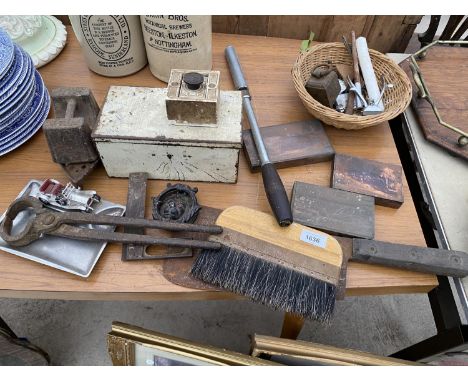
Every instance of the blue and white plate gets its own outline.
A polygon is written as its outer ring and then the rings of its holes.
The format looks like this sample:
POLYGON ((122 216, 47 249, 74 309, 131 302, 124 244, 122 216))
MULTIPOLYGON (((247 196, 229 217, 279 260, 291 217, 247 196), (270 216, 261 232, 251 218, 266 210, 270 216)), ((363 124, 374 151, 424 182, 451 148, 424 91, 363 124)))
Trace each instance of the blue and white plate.
POLYGON ((50 100, 49 95, 38 72, 36 72, 36 95, 33 102, 24 115, 12 126, 0 133, 0 155, 3 155, 17 147, 30 138, 42 125, 46 118, 50 108, 50 100))
POLYGON ((32 103, 34 99, 35 91, 35 82, 33 82, 33 86, 30 86, 25 94, 14 103, 9 104, 8 109, 0 115, 0 131, 5 128, 14 124, 26 111, 32 103))
POLYGON ((14 45, 11 39, 7 33, 0 27, 0 81, 13 63, 14 57, 14 45))
POLYGON ((35 76, 35 80, 36 84, 35 91, 33 98, 33 102, 24 110, 21 117, 14 123, 0 130, 0 147, 10 140, 10 137, 15 135, 19 133, 26 128, 27 128, 41 108, 43 102, 44 94, 46 90, 44 85, 42 79, 36 70, 35 76))
POLYGON ((17 148, 30 139, 42 126, 49 112, 50 106, 50 99, 48 94, 47 94, 40 113, 37 117, 36 121, 26 130, 18 137, 8 145, 0 147, 0 156, 2 156, 17 148))
POLYGON ((28 140, 41 128, 49 113, 50 106, 50 102, 49 93, 45 89, 44 96, 42 106, 32 122, 29 127, 23 130, 21 134, 17 136, 7 144, 0 147, 0 156, 4 155, 17 148, 28 140))
MULTIPOLYGON (((35 69, 31 59, 29 59, 28 62, 29 69, 22 83, 9 97, 4 99, 3 102, 0 102, 0 112, 3 113, 7 112, 12 106, 16 104, 27 94, 32 91, 35 91, 30 89, 35 87, 35 81, 34 77, 35 69)), ((11 88, 9 92, 10 94, 11 88)))
POLYGON ((28 64, 27 66, 28 72, 23 76, 21 76, 21 82, 16 86, 11 87, 8 93, 11 93, 11 97, 0 104, 0 131, 7 127, 12 125, 20 118, 27 108, 32 103, 35 92, 35 69, 30 57, 25 54, 25 59, 28 64))
POLYGON ((3 102, 5 98, 9 98, 15 92, 18 87, 22 82, 27 74, 28 58, 30 59, 24 51, 17 45, 15 45, 15 58, 14 63, 7 74, 5 76, 0 83, 0 102, 3 102))

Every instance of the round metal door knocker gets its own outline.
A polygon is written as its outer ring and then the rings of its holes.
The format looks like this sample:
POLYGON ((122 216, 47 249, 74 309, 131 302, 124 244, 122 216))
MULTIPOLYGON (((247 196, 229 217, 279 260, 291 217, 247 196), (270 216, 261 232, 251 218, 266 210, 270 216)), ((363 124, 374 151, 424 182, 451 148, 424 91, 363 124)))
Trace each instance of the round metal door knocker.
POLYGON ((166 189, 157 196, 152 198, 153 206, 153 220, 171 221, 183 223, 193 223, 196 219, 201 208, 198 203, 197 199, 195 195, 198 191, 197 187, 193 188, 183 184, 176 184, 172 185, 169 183, 166 189))

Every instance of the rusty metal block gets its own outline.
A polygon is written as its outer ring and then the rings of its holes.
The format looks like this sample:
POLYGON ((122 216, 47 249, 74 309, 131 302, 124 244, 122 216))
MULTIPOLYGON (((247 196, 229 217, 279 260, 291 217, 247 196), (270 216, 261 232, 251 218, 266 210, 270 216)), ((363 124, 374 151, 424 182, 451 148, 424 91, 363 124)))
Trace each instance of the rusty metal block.
POLYGON ((98 113, 99 113, 99 108, 91 92, 88 88, 57 88, 52 90, 51 95, 54 112, 54 118, 46 120, 43 129, 54 161, 64 165, 75 163, 90 162, 98 159, 98 155, 95 149, 90 136, 98 113))
POLYGON ((193 71, 172 69, 168 84, 166 100, 167 119, 177 124, 201 126, 216 126, 217 122, 217 109, 219 94, 219 85, 220 71, 193 71))
POLYGON ((100 110, 95 100, 91 91, 87 88, 63 88, 52 89, 51 95, 54 112, 54 118, 46 120, 43 128, 53 160, 61 165, 69 175, 75 184, 80 183, 84 177, 92 170, 99 161, 99 157, 91 138, 91 133, 100 110))

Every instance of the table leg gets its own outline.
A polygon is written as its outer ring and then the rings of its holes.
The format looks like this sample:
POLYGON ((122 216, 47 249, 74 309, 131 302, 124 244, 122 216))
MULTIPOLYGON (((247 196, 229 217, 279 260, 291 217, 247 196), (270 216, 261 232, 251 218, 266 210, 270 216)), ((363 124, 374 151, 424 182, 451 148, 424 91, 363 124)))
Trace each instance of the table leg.
POLYGON ((293 339, 297 339, 298 336, 304 324, 304 318, 298 316, 290 313, 285 313, 283 323, 281 334, 281 338, 293 339))

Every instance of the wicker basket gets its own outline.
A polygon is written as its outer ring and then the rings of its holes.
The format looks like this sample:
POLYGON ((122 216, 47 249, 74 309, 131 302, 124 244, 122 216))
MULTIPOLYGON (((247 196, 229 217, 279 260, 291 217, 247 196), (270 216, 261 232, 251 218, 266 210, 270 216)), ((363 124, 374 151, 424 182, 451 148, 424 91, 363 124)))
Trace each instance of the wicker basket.
POLYGON ((333 109, 325 106, 316 101, 305 89, 305 84, 309 78, 311 71, 317 64, 331 62, 335 64, 345 64, 352 65, 352 59, 342 43, 324 43, 315 45, 309 50, 299 55, 292 69, 292 74, 295 87, 306 109, 316 118, 327 124, 343 129, 356 130, 376 125, 394 118, 405 110, 411 101, 412 93, 411 83, 404 71, 389 58, 381 53, 371 49, 369 51, 375 73, 379 80, 383 75, 386 82, 395 85, 386 90, 383 97, 385 108, 384 112, 376 115, 366 116, 352 115, 340 113, 333 109))

